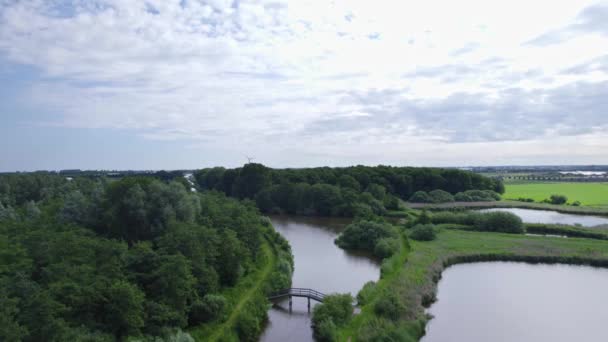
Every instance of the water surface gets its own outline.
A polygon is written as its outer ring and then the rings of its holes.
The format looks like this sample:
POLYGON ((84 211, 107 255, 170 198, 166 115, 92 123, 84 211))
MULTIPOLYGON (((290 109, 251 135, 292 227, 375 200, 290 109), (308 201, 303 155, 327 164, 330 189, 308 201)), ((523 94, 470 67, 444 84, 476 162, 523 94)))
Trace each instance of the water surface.
POLYGON ((595 216, 589 215, 581 215, 561 213, 553 211, 516 208, 492 208, 490 209, 480 209, 479 212, 488 212, 499 211, 510 212, 520 217, 524 222, 529 223, 559 224, 574 225, 579 224, 586 227, 591 227, 601 225, 608 225, 608 217, 595 216))
MULTIPOLYGON (((292 287, 312 288, 325 294, 337 292, 341 293, 350 292, 354 297, 366 282, 372 280, 376 281, 379 277, 379 263, 366 255, 347 252, 334 245, 334 240, 349 221, 340 219, 289 217, 272 217, 272 222, 276 230, 288 240, 292 248, 295 264, 295 269, 292 281, 292 287)), ((276 304, 269 312, 269 323, 261 337, 261 341, 273 342, 278 341, 313 341, 310 317, 307 307, 307 298, 293 298, 293 308, 290 314, 287 298, 276 304)))
POLYGON ((540 341, 563 342, 569 341, 603 342, 608 341, 608 330, 606 326, 608 319, 608 270, 583 266, 559 265, 537 265, 509 262, 484 262, 451 266, 445 271, 438 285, 438 300, 428 310, 434 317, 427 326, 427 335, 420 341, 427 342, 491 342, 536 342, 540 341))

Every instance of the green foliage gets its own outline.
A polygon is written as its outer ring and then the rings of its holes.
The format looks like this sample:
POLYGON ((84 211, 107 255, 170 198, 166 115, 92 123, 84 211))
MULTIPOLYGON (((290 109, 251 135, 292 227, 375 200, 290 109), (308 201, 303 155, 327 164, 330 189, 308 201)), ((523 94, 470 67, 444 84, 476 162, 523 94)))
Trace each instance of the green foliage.
POLYGON ((454 200, 460 202, 482 202, 497 201, 501 200, 501 196, 497 192, 490 190, 469 190, 467 191, 461 192, 454 195, 454 200))
POLYGON ((387 258, 394 254, 394 253, 398 252, 400 245, 398 238, 382 238, 377 240, 376 244, 373 251, 374 255, 382 259, 387 258))
POLYGON ((320 341, 336 341, 335 329, 340 326, 342 326, 349 322, 353 315, 353 297, 349 294, 335 294, 331 295, 326 295, 322 304, 315 306, 312 317, 312 325, 316 339, 320 341))
POLYGON ((344 168, 278 169, 270 169, 258 164, 251 163, 236 169, 213 168, 197 171, 195 176, 200 188, 220 191, 230 196, 254 199, 261 211, 267 213, 284 213, 304 215, 367 217, 370 211, 377 215, 385 215, 386 209, 399 210, 399 199, 408 199, 418 190, 423 202, 433 202, 426 191, 433 191, 437 201, 449 200, 452 193, 475 189, 493 191, 502 191, 502 182, 465 171, 449 169, 411 168, 402 168, 381 166, 373 167, 360 166, 344 168))
POLYGON ((417 191, 409 198, 409 202, 416 203, 433 203, 433 199, 431 197, 427 192, 423 191, 417 191))
POLYGON ((364 220, 362 220, 351 224, 346 227, 346 228, 335 241, 338 246, 345 249, 352 249, 365 250, 373 253, 380 258, 384 258, 389 256, 396 252, 399 248, 399 233, 393 226, 387 223, 364 220))
POLYGON ((375 315, 393 320, 399 319, 401 314, 405 309, 404 305, 399 297, 395 293, 389 292, 383 292, 380 296, 375 302, 373 307, 375 315))
MULTIPOLYGON (((165 183, 154 177, 128 177, 111 182, 78 178, 68 181, 63 177, 41 174, 0 175, 0 334, 0 340, 15 341, 102 341, 125 340, 135 336, 145 336, 144 340, 168 339, 168 332, 207 320, 221 320, 229 306, 220 294, 227 288, 238 284, 245 274, 256 269, 260 258, 262 237, 272 227, 262 224, 256 206, 250 201, 240 202, 218 193, 191 193, 176 174, 158 175, 175 180, 165 183)), ((250 341, 259 332, 266 310, 266 300, 261 291, 248 312, 256 317, 255 329, 245 329, 250 341)), ((290 258, 279 262, 281 285, 288 284, 293 266, 290 258)), ((277 252, 290 257, 287 242, 275 236, 277 252)), ((175 340, 188 340, 188 334, 174 335, 175 340)), ((264 285, 271 283, 264 277, 264 285)))
POLYGON ((568 199, 566 196, 562 195, 553 194, 552 196, 551 194, 549 201, 551 204, 560 205, 564 204, 566 203, 568 199))
POLYGON ((357 305, 361 306, 364 305, 368 304, 373 297, 374 297, 376 293, 377 285, 374 281, 370 281, 366 283, 358 293, 356 297, 357 301, 357 305))
POLYGON ((525 229, 522 220, 517 215, 507 212, 489 212, 478 216, 478 219, 475 225, 476 228, 481 231, 489 231, 509 233, 524 233, 525 229))
POLYGON ((412 239, 420 241, 431 241, 435 239, 436 238, 436 234, 434 226, 430 224, 418 224, 412 228, 412 230, 409 236, 412 239))
POLYGON ((482 213, 478 212, 446 212, 434 212, 430 220, 435 224, 454 224, 466 226, 479 231, 501 232, 508 233, 523 233, 525 229, 523 222, 518 216, 512 213, 499 211, 493 212, 486 212, 482 213))
POLYGON ((429 192, 428 194, 431 199, 432 203, 443 203, 452 202, 454 201, 454 197, 448 192, 438 189, 429 192))
POLYGON ((195 301, 190 308, 189 319, 190 324, 193 325, 218 319, 224 316, 227 304, 225 297, 221 295, 207 294, 200 300, 195 301))

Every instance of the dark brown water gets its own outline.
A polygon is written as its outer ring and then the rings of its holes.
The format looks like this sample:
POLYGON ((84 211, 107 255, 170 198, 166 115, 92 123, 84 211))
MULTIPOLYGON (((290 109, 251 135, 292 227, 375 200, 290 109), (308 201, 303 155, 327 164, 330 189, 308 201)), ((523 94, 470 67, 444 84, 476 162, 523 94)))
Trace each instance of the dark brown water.
POLYGON ((581 215, 561 213, 553 211, 516 208, 493 208, 489 209, 481 209, 480 212, 492 212, 497 211, 510 212, 520 217, 524 222, 529 223, 560 224, 571 225, 575 225, 579 224, 585 227, 591 227, 601 225, 608 225, 608 217, 595 216, 589 215, 581 215))
MULTIPOLYGON (((350 292, 354 297, 366 282, 372 280, 376 281, 379 277, 379 263, 366 255, 345 252, 334 244, 334 240, 342 229, 349 223, 345 220, 321 218, 281 217, 272 217, 273 226, 290 242, 295 262, 295 269, 292 283, 293 287, 311 288, 326 294, 337 292, 342 293, 350 292)), ((290 314, 287 299, 276 304, 269 312, 269 323, 260 340, 272 342, 279 341, 283 342, 294 341, 313 341, 312 334, 310 316, 307 309, 307 298, 293 298, 293 308, 290 314)))
POLYGON ((430 321, 423 342, 490 342, 537 342, 542 341, 561 342, 571 341, 608 342, 608 269, 566 265, 536 265, 508 262, 485 262, 452 266, 445 271, 438 285, 438 301, 431 306, 429 312, 436 317, 430 321))

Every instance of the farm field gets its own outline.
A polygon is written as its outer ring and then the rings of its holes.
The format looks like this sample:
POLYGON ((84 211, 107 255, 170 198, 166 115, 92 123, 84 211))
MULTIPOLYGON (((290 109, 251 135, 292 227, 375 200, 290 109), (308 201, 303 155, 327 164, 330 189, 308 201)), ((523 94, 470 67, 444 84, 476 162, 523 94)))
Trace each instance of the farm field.
POLYGON ((505 184, 505 193, 502 198, 506 199, 531 198, 538 202, 548 198, 553 194, 558 194, 568 196, 568 202, 580 201, 582 205, 591 206, 608 206, 608 183, 583 183, 577 182, 567 183, 555 182, 557 183, 541 182, 532 182, 528 183, 505 184))

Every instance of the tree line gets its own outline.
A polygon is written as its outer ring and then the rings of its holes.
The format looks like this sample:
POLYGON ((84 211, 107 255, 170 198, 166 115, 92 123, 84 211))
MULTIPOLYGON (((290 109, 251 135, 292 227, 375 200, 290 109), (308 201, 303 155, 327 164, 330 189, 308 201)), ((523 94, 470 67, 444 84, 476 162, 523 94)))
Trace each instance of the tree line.
POLYGON ((470 172, 456 169, 423 168, 380 166, 373 167, 359 166, 336 168, 325 167, 300 169, 272 169, 260 164, 250 163, 240 168, 230 169, 219 167, 200 170, 193 175, 201 189, 208 189, 222 192, 229 196, 254 200, 262 212, 330 216, 357 216, 382 215, 388 210, 399 209, 399 200, 409 200, 416 192, 428 192, 440 190, 449 194, 463 193, 472 190, 486 190, 504 194, 504 186, 501 181, 470 172))
MULTIPOLYGON (((151 177, 129 177, 117 180, 82 178, 67 179, 58 175, 30 173, 0 176, 0 341, 107 341, 122 340, 128 337, 167 337, 179 329, 224 318, 227 308, 221 290, 236 285, 242 277, 256 270, 256 262, 269 227, 261 218, 254 202, 232 199, 219 192, 194 193, 181 181, 164 181, 151 177)), ((281 278, 286 281, 290 279, 289 267, 283 267, 288 274, 281 278)), ((287 242, 279 245, 288 250, 287 242)), ((268 233, 272 239, 283 239, 268 233)))

